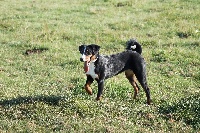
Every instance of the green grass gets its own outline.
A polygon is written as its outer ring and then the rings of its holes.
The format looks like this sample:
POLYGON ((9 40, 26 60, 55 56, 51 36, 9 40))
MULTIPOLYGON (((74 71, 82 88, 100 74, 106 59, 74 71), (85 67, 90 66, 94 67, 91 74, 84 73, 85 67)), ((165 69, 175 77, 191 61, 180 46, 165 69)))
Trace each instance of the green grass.
POLYGON ((200 4, 199 0, 145 0, 141 1, 133 0, 70 0, 66 1, 60 0, 55 1, 51 0, 36 1, 30 0, 0 0, 0 43, 0 132, 199 132, 200 128, 200 36, 200 4), (135 38, 142 44, 143 50, 143 56, 147 63, 148 82, 151 89, 151 94, 153 103, 150 107, 145 104, 146 98, 143 90, 141 90, 138 99, 133 100, 133 89, 123 74, 121 74, 106 81, 103 99, 97 103, 95 100, 97 89, 97 83, 92 84, 93 92, 93 96, 88 96, 83 88, 86 78, 83 71, 83 65, 79 60, 79 56, 78 46, 83 43, 89 44, 94 43, 101 45, 101 54, 110 54, 120 52, 125 49, 125 42, 131 38, 135 38))

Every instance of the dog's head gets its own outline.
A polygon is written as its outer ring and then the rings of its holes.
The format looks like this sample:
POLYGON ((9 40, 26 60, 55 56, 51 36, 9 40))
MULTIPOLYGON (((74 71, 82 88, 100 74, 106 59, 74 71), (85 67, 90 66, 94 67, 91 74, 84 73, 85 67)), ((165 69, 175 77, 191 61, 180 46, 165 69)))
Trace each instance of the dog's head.
POLYGON ((100 46, 93 44, 89 45, 83 45, 79 46, 79 50, 81 54, 81 56, 80 61, 84 62, 84 71, 87 72, 88 72, 89 68, 88 65, 89 67, 90 62, 95 62, 98 57, 100 46))
POLYGON ((94 60, 97 59, 97 56, 99 52, 100 46, 93 44, 89 45, 83 45, 79 46, 79 50, 81 55, 80 61, 85 62, 89 62, 94 60))

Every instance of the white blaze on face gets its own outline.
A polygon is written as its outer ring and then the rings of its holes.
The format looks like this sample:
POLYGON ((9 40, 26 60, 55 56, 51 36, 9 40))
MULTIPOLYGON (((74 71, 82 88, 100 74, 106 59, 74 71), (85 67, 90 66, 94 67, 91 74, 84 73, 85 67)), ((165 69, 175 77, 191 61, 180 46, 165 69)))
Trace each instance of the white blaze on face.
POLYGON ((83 55, 82 53, 81 58, 84 60, 82 61, 87 61, 86 58, 85 52, 86 50, 86 45, 84 48, 83 55))

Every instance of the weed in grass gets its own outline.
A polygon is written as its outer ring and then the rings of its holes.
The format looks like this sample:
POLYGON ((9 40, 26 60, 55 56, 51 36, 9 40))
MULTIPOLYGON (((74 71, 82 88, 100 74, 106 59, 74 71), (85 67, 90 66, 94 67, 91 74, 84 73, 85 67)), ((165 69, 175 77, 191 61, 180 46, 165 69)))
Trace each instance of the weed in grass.
POLYGON ((177 34, 179 37, 180 38, 187 38, 192 35, 191 34, 191 33, 178 32, 177 34))
POLYGON ((164 52, 165 51, 161 51, 157 53, 152 53, 153 59, 151 59, 151 61, 158 62, 163 62, 167 61, 167 58, 164 52))
POLYGON ((48 50, 48 48, 44 48, 40 47, 42 48, 35 48, 26 50, 25 55, 28 55, 37 53, 38 54, 47 50, 48 50))

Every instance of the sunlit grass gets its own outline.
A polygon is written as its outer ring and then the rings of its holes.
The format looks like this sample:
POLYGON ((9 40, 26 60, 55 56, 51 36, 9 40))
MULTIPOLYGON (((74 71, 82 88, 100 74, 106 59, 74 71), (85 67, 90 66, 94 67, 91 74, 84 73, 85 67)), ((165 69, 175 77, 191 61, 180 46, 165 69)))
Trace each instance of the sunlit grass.
POLYGON ((0 16, 0 121, 0 132, 199 132, 199 114, 200 60, 199 51, 200 53, 200 29, 199 6, 200 4, 198 0, 161 1, 149 0, 140 1, 120 0, 109 0, 95 1, 91 0, 55 1, 51 0, 47 1, 38 1, 24 0, 16 1, 13 0, 9 1, 1 1, 0 16), (121 74, 106 81, 103 99, 98 102, 95 101, 97 90, 97 83, 92 84, 93 95, 88 96, 83 88, 86 78, 83 71, 83 65, 79 60, 79 56, 78 46, 83 43, 88 44, 95 43, 101 46, 100 54, 111 54, 123 51, 125 47, 125 42, 131 38, 135 38, 142 44, 143 50, 142 54, 146 61, 147 65, 147 73, 148 83, 150 87, 153 103, 150 107, 145 104, 146 99, 145 94, 141 87, 139 95, 135 101, 133 98, 133 89, 123 74, 121 74))

